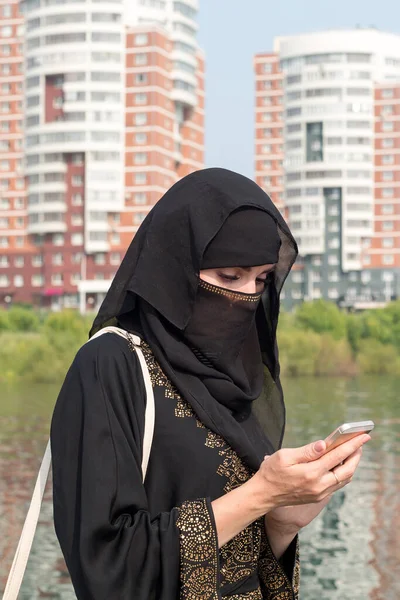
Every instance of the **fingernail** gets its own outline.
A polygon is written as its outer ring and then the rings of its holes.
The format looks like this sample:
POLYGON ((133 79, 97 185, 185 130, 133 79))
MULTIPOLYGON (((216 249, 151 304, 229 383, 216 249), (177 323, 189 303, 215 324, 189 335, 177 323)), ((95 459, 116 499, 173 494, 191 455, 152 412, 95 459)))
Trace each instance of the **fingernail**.
POLYGON ((324 451, 325 447, 324 442, 320 440, 314 444, 314 451, 318 453, 320 453, 324 451))

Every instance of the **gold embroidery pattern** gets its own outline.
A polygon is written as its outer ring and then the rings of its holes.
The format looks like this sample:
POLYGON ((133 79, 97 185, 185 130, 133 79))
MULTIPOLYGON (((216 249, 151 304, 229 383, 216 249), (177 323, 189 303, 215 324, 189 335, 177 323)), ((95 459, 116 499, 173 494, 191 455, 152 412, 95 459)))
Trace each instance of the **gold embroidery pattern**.
MULTIPOLYGON (((184 503, 181 507, 177 525, 180 530, 181 546, 181 575, 182 581, 181 600, 218 600, 218 547, 215 533, 205 500, 184 503)), ((262 519, 250 525, 219 550, 221 561, 221 586, 227 583, 233 583, 248 576, 258 568, 260 578, 266 590, 268 600, 298 600, 299 572, 298 547, 292 586, 270 548, 266 537, 262 519)), ((205 444, 209 449, 217 449, 222 461, 216 473, 227 480, 224 488, 225 494, 244 483, 251 477, 251 472, 222 437, 208 429, 205 444)), ((152 385, 164 387, 165 397, 176 400, 175 415, 180 418, 195 417, 197 428, 207 429, 197 418, 191 406, 180 396, 178 391, 171 383, 158 364, 149 346, 142 341, 141 346, 150 374, 152 385)), ((258 589, 247 593, 230 596, 229 600, 258 600, 262 598, 258 589)))
POLYGON ((297 540, 295 564, 292 583, 290 582, 278 560, 277 560, 270 547, 264 529, 263 531, 261 549, 261 556, 258 563, 259 576, 267 596, 268 600, 298 600, 299 596, 299 577, 300 573, 299 550, 299 545, 297 540))
POLYGON ((182 586, 180 596, 181 600, 218 600, 217 586, 218 578, 218 548, 216 535, 205 499, 189 502, 185 502, 179 509, 179 515, 176 524, 180 531, 181 575, 182 586))
POLYGON ((222 583, 233 583, 249 576, 257 570, 258 558, 259 558, 261 538, 261 521, 260 519, 243 530, 229 542, 220 549, 222 583))
POLYGON ((241 594, 237 594, 226 597, 227 599, 228 600, 263 600, 261 589, 258 587, 257 589, 250 592, 245 593, 241 594))
POLYGON ((300 566, 299 543, 299 539, 297 539, 295 562, 293 578, 293 582, 294 600, 298 600, 299 598, 300 582, 300 566))
POLYGON ((262 294, 246 294, 238 292, 233 292, 224 288, 219 287, 211 284, 201 279, 199 281, 199 287, 211 292, 228 297, 232 300, 240 300, 252 302, 258 302, 260 299, 262 294))

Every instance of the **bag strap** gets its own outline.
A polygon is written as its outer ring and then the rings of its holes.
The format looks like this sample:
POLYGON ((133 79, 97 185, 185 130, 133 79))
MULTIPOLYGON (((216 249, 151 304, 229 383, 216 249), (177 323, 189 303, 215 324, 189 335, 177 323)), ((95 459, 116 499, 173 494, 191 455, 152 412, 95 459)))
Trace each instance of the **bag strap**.
MULTIPOLYGON (((51 464, 51 448, 49 440, 42 460, 31 501, 6 585, 3 600, 17 600, 30 553, 39 517, 44 492, 51 464)), ((146 395, 145 423, 142 456, 142 477, 144 482, 147 470, 151 449, 154 432, 155 418, 155 406, 153 389, 148 368, 142 351, 140 347, 141 342, 140 338, 116 327, 109 326, 102 329, 93 336, 87 343, 105 333, 113 333, 121 336, 131 343, 138 356, 144 379, 146 395)))

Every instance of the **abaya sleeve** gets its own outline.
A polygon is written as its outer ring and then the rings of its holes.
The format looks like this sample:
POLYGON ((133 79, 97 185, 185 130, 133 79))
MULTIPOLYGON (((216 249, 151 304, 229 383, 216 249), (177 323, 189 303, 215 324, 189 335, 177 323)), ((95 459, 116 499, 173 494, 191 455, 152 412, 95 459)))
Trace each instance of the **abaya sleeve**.
POLYGON ((141 469, 145 400, 144 384, 138 359, 123 339, 111 334, 107 334, 86 344, 78 353, 67 375, 56 404, 51 427, 51 438, 53 461, 54 517, 56 531, 72 580, 78 600, 175 600, 183 597, 181 588, 190 573, 180 573, 180 554, 191 553, 191 543, 194 539, 193 523, 208 523, 210 568, 216 570, 218 550, 211 505, 208 499, 184 502, 181 506, 160 514, 150 515, 141 469))
POLYGON ((272 551, 264 531, 263 530, 260 557, 258 564, 258 570, 261 588, 263 596, 266 600, 271 600, 279 598, 293 598, 293 600, 298 600, 300 572, 299 545, 298 535, 296 536, 279 561, 275 556, 272 551))

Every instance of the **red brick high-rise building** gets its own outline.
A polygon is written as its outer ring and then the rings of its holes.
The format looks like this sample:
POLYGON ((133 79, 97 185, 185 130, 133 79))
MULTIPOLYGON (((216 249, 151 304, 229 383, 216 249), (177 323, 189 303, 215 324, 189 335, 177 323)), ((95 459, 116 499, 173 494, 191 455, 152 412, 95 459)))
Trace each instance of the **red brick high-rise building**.
POLYGON ((255 172, 257 182, 266 190, 288 219, 299 246, 300 258, 284 289, 284 302, 288 308, 305 299, 325 298, 346 306, 358 308, 382 306, 389 300, 400 296, 400 36, 371 29, 329 31, 276 38, 274 51, 257 55, 254 60, 256 85, 255 172))
POLYGON ((90 5, 58 0, 28 0, 21 15, 18 3, 0 1, 1 21, 0 51, 1 89, 0 106, 1 139, 0 182, 0 305, 25 302, 41 306, 93 308, 101 301, 130 241, 146 214, 168 188, 181 177, 204 166, 204 59, 196 40, 197 1, 191 0, 179 2, 135 0, 128 6, 120 0, 106 6, 99 3, 90 5))

